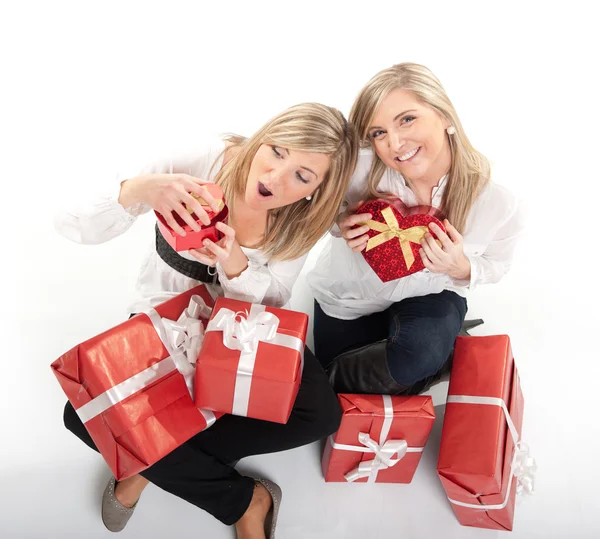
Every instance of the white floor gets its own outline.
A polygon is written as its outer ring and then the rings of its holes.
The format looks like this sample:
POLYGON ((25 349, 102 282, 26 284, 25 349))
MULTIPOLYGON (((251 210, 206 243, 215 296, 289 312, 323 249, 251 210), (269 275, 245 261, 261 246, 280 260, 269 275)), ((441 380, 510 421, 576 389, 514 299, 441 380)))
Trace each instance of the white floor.
MULTIPOLYGON (((47 229, 38 237, 44 253, 51 253, 60 261, 41 272, 28 269, 20 276, 29 283, 14 314, 19 325, 14 352, 2 379, 3 432, 2 436, 0 538, 108 538, 99 516, 100 496, 109 474, 102 460, 63 428, 61 414, 65 399, 48 366, 52 360, 74 344, 123 319, 122 302, 129 291, 152 224, 150 219, 137 224, 128 235, 103 246, 86 247, 70 244, 47 229), (127 260, 125 272, 111 262, 117 258, 127 260)), ((574 322, 570 314, 554 307, 544 287, 528 279, 524 258, 503 283, 477 291, 471 298, 469 317, 482 317, 487 321, 475 334, 505 332, 511 335, 526 399, 524 435, 537 459, 539 469, 536 494, 520 501, 516 511, 514 538, 567 538, 600 537, 600 528, 595 515, 598 472, 592 460, 600 447, 590 434, 597 416, 581 386, 587 384, 579 377, 559 376, 556 366, 575 362, 583 351, 581 343, 570 352, 564 346, 583 338, 584 329, 574 322)), ((275 455, 250 458, 240 463, 238 469, 270 477, 281 485, 285 495, 279 527, 279 538, 375 539, 387 537, 424 538, 490 538, 503 533, 462 527, 456 521, 435 472, 447 383, 441 383, 432 389, 437 420, 412 485, 370 485, 324 484, 320 469, 320 444, 316 444, 275 455)), ((122 537, 232 538, 234 532, 192 506, 150 485, 122 537)), ((313 313, 308 291, 303 277, 294 290, 294 307, 313 313)), ((306 270, 314 263, 312 254, 306 270)))
MULTIPOLYGON (((2 14, 3 83, 1 89, 2 260, 0 266, 0 343, 0 539, 88 539, 110 537, 99 518, 100 495, 109 476, 101 458, 64 429, 61 416, 65 398, 49 368, 50 362, 74 345, 120 322, 152 229, 152 218, 136 224, 129 233, 105 245, 85 247, 68 243, 52 231, 51 218, 69 192, 113 182, 116 161, 125 156, 138 167, 164 152, 180 151, 183 140, 196 143, 198 135, 230 131, 249 135, 269 117, 295 103, 314 100, 334 105, 347 113, 359 89, 375 72, 396 62, 411 61, 427 64, 442 80, 474 145, 494 161, 494 178, 524 198, 529 209, 529 228, 511 272, 501 283, 473 291, 468 316, 486 319, 474 334, 510 334, 526 400, 523 434, 538 462, 537 493, 518 503, 513 538, 600 539, 598 392, 600 377, 597 241, 598 164, 597 67, 598 34, 591 3, 513 2, 370 2, 365 5, 349 2, 173 2, 105 1, 100 4, 62 1, 13 3, 2 14)), ((282 539, 492 539, 504 533, 459 526, 435 474, 446 384, 433 389, 438 418, 412 485, 325 484, 321 476, 319 444, 271 456, 247 459, 238 466, 276 480, 285 490, 278 537, 282 539)), ((150 486, 121 538, 221 539, 234 534, 207 514, 150 486)), ((294 307, 312 314, 312 302, 303 278, 294 289, 294 307)))

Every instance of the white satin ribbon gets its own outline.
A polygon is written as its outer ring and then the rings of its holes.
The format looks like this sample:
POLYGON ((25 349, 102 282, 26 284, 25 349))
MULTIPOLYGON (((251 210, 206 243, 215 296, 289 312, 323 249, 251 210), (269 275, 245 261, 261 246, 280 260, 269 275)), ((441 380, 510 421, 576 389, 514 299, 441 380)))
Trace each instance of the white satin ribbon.
POLYGON ((253 375, 259 342, 267 342, 294 350, 300 354, 302 371, 304 359, 304 343, 300 338, 278 333, 279 319, 276 315, 265 311, 265 306, 257 304, 252 304, 249 312, 234 312, 230 309, 222 308, 207 325, 206 332, 215 331, 223 331, 223 343, 228 349, 240 351, 240 358, 237 369, 232 409, 232 415, 247 416, 253 375))
POLYGON ((505 508, 508 503, 510 496, 513 478, 517 478, 517 494, 532 494, 534 490, 534 484, 535 472, 537 468, 534 458, 529 455, 529 447, 520 441, 518 432, 511 417, 504 399, 493 397, 472 396, 462 395, 453 395, 448 396, 447 403, 476 404, 498 406, 503 410, 510 434, 515 445, 513 452, 509 481, 505 498, 501 504, 471 504, 455 500, 448 498, 451 503, 460 506, 473 509, 494 510, 499 510, 505 508))
MULTIPOLYGON (((77 413, 83 424, 147 386, 177 370, 183 375, 190 395, 194 399, 194 379, 195 365, 204 336, 203 327, 200 318, 206 318, 210 316, 211 310, 200 296, 195 295, 190 298, 189 304, 176 322, 162 317, 153 309, 144 312, 150 319, 156 332, 168 353, 167 357, 99 395, 78 409, 77 413)), ((214 423, 216 419, 212 411, 200 410, 206 421, 208 427, 214 423)))
POLYGON ((375 458, 371 460, 362 462, 355 468, 343 476, 349 483, 368 476, 368 484, 376 481, 379 470, 386 469, 397 464, 409 452, 422 452, 424 447, 408 447, 406 440, 386 440, 393 421, 393 406, 391 397, 387 395, 382 395, 384 406, 384 420, 378 443, 371 438, 368 433, 359 433, 358 439, 362 446, 356 446, 336 443, 330 435, 329 440, 333 448, 342 450, 369 453, 375 453, 375 458), (398 458, 392 458, 395 454, 398 458))

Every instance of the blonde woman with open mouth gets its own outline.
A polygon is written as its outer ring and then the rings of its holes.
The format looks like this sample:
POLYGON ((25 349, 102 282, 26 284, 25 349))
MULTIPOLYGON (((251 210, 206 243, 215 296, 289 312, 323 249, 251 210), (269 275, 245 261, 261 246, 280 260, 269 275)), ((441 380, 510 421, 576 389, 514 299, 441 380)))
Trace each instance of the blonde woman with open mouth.
MULTIPOLYGON (((96 200, 56 216, 57 231, 75 242, 91 244, 105 242, 126 232, 140 215, 158 209, 176 233, 185 233, 172 216, 174 211, 195 230, 199 229, 185 206, 192 208, 201 221, 208 225, 208 216, 193 195, 202 196, 216 211, 219 207, 204 185, 214 181, 222 187, 230 211, 228 224, 216 225, 225 237, 217 243, 208 241, 199 249, 176 253, 157 230, 156 243, 142 266, 133 303, 129 306, 128 313, 143 311, 204 282, 213 296, 220 295, 278 307, 285 306, 310 249, 333 223, 356 164, 358 144, 354 130, 338 110, 311 102, 290 108, 267 123, 250 138, 232 137, 171 162, 160 162, 116 186, 114 196, 96 200)), ((233 467, 236 461, 247 456, 290 449, 321 439, 336 431, 341 417, 340 407, 324 371, 309 349, 305 350, 302 383, 291 415, 286 425, 227 415, 140 474, 116 483, 113 477, 104 492, 101 518, 110 531, 120 531, 126 526, 148 481, 202 509, 228 525, 235 525, 239 539, 274 537, 282 490, 272 481, 241 476, 233 467)), ((94 450, 93 442, 72 406, 67 402, 64 415, 65 426, 94 450)))

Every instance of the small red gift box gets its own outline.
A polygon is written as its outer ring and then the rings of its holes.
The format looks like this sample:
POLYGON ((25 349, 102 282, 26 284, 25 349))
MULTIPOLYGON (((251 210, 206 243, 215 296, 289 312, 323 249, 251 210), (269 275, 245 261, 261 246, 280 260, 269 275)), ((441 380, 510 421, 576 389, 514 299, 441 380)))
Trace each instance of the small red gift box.
POLYGON ((218 185, 209 183, 204 185, 213 197, 219 201, 220 210, 216 213, 206 204, 204 200, 193 195, 201 204, 211 220, 211 224, 207 226, 201 223, 194 212, 190 214, 202 227, 200 231, 194 231, 177 213, 173 212, 173 217, 176 221, 185 231, 187 235, 183 236, 176 233, 168 224, 162 214, 155 212, 158 220, 158 227, 164 238, 175 251, 183 251, 203 247, 203 240, 208 239, 214 242, 218 241, 224 236, 215 226, 217 222, 226 222, 227 220, 229 211, 224 202, 223 193, 221 189, 218 185))
POLYGON ((121 480, 143 471, 189 439, 212 424, 218 416, 210 411, 199 410, 192 400, 194 368, 192 364, 199 351, 203 331, 202 327, 209 315, 213 300, 204 286, 199 286, 164 303, 78 345, 52 363, 51 367, 67 396, 117 480, 121 480))
POLYGON ((307 314, 220 297, 216 301, 197 363, 196 376, 196 405, 201 408, 285 424, 291 413, 301 381, 304 349, 308 322, 307 314))
POLYGON ((502 530, 512 530, 516 491, 532 491, 535 464, 520 441, 524 401, 508 335, 457 337, 441 440, 437 471, 457 518, 462 525, 502 530))
POLYGON ((435 419, 435 415, 431 396, 404 396, 340 394, 338 398, 343 411, 341 425, 336 434, 329 437, 322 459, 322 468, 326 482, 362 482, 411 483, 435 419))
POLYGON ((399 201, 393 202, 378 199, 366 203, 358 209, 357 213, 370 213, 373 218, 366 223, 370 228, 367 234, 369 238, 366 248, 362 252, 365 259, 383 282, 395 280, 423 270, 425 266, 419 254, 421 240, 428 231, 435 237, 429 228, 430 223, 435 223, 445 232, 445 227, 435 215, 436 211, 429 207, 424 206, 418 206, 414 208, 408 208, 399 201), (429 208, 430 212, 424 213, 429 208))

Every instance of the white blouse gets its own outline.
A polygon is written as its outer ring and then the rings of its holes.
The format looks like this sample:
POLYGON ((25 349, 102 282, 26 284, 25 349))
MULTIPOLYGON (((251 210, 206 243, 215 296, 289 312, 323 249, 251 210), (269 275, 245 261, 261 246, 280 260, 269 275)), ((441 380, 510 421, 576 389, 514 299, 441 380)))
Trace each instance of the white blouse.
MULTIPOLYGON (((220 295, 245 301, 279 307, 285 306, 290 299, 292 288, 303 266, 308 255, 290 261, 270 261, 262 250, 241 247, 248 258, 248 267, 237 277, 229 279, 218 263, 216 267, 221 285, 206 285, 213 297, 220 295)), ((106 196, 101 196, 58 213, 55 218, 55 228, 62 235, 75 242, 83 244, 97 244, 106 242, 126 232, 140 215, 150 212, 152 208, 144 204, 126 209, 118 203, 119 185, 114 192, 106 196)), ((143 262, 136 286, 135 296, 127 311, 133 313, 148 309, 198 285, 199 282, 184 275, 167 265, 152 246, 143 262)), ((158 162, 143 169, 139 174, 164 173, 184 173, 212 182, 223 163, 224 141, 219 140, 200 151, 182 156, 175 159, 158 162)), ((190 260, 196 260, 188 251, 180 251, 179 255, 190 260)))
MULTIPOLYGON (((314 269, 306 276, 316 298, 325 314, 340 319, 353 319, 384 310, 391 305, 403 299, 451 290, 463 296, 480 284, 497 282, 509 270, 518 238, 523 229, 524 217, 518 201, 508 190, 490 181, 475 201, 468 216, 464 232, 464 251, 471 264, 471 280, 455 280, 445 274, 433 273, 426 269, 398 280, 383 283, 367 263, 361 253, 353 252, 339 233, 339 229, 335 225, 314 269)), ((345 205, 359 201, 364 197, 373 156, 371 149, 361 150, 358 164, 345 200, 345 205)), ((416 197, 399 172, 387 168, 379 185, 379 191, 395 194, 409 207, 419 205, 416 197)), ((432 206, 439 208, 446 184, 445 176, 433 191, 432 206)))

